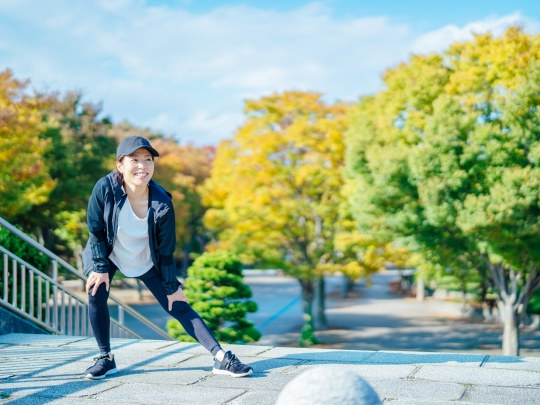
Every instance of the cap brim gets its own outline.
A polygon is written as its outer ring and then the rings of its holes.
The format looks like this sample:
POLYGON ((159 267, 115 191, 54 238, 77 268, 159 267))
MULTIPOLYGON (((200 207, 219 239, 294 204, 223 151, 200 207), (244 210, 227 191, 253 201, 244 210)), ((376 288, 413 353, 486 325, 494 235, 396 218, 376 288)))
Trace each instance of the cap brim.
MULTIPOLYGON (((138 146, 132 150, 128 153, 125 153, 122 155, 126 156, 131 154, 137 150, 143 148, 147 150, 151 153, 151 155, 155 157, 159 157, 160 156, 158 152, 154 148, 147 146, 138 146)), ((118 156, 117 157, 118 159, 118 156)))

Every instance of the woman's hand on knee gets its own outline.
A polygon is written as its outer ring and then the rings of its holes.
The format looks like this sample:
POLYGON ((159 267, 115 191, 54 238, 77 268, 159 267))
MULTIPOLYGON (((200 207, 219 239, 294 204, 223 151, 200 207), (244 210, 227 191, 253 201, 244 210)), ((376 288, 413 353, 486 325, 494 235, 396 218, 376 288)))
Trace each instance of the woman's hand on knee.
POLYGON ((86 289, 87 293, 89 292, 93 285, 94 289, 91 296, 95 296, 96 293, 100 285, 100 284, 105 283, 106 289, 108 292, 109 290, 109 274, 107 273, 101 273, 91 272, 91 273, 87 280, 86 285, 86 289))
POLYGON ((182 301, 188 303, 188 301, 182 289, 180 287, 176 292, 170 295, 167 295, 168 301, 168 305, 169 311, 172 311, 172 307, 174 302, 177 301, 182 301))

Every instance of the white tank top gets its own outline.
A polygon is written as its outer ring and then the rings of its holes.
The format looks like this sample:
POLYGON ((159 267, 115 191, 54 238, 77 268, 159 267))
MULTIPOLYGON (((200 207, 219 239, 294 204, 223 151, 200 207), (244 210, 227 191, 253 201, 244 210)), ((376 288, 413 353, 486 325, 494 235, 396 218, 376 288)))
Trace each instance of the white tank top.
POLYGON ((130 277, 138 277, 150 270, 153 266, 149 244, 148 227, 148 215, 144 218, 138 218, 133 211, 128 199, 127 198, 119 214, 117 234, 113 250, 109 257, 112 261, 125 276, 130 277))

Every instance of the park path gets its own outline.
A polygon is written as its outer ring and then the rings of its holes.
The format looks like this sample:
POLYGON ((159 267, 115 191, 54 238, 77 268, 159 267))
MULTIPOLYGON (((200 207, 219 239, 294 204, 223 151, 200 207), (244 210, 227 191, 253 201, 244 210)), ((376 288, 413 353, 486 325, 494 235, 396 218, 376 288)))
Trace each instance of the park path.
MULTIPOLYGON (((341 281, 340 277, 329 277, 327 285, 327 316, 329 329, 317 332, 322 347, 337 349, 424 351, 466 352, 473 353, 500 354, 502 327, 498 325, 480 321, 458 319, 442 312, 437 302, 429 299, 425 302, 417 302, 415 299, 391 294, 387 283, 398 277, 395 271, 385 271, 372 276, 373 285, 369 287, 359 282, 345 300, 340 297, 341 281)), ((259 344, 290 346, 296 345, 302 324, 301 311, 301 304, 299 299, 300 289, 296 280, 284 277, 259 277, 245 277, 246 282, 251 286, 254 293, 253 299, 259 304, 259 311, 250 317, 264 334, 259 344)), ((540 356, 540 331, 523 331, 521 337, 522 355, 531 356, 540 356)))

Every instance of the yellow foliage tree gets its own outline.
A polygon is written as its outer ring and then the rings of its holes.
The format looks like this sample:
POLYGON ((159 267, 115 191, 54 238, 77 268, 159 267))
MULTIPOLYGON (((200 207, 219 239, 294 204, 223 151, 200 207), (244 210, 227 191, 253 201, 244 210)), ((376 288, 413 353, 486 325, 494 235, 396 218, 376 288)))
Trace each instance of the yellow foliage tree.
MULTIPOLYGON (((344 146, 342 134, 347 124, 347 104, 326 105, 318 93, 290 91, 245 102, 246 123, 237 131, 234 139, 222 142, 218 149, 210 178, 201 189, 205 205, 210 207, 205 216, 205 225, 219 236, 217 247, 233 250, 246 260, 259 260, 277 266, 298 279, 301 285, 305 325, 303 329, 300 345, 308 345, 315 342, 312 311, 314 292, 317 286, 324 292, 324 272, 340 270, 355 278, 380 268, 376 264, 365 265, 335 249, 335 237, 342 227, 340 214, 344 146)), ((320 301, 318 314, 322 314, 319 320, 324 325, 324 301, 320 301)), ((345 251, 351 248, 344 235, 339 241, 345 251)), ((318 294, 323 300, 325 294, 318 294)))
POLYGON ((11 70, 6 70, 0 73, 0 193, 1 197, 0 216, 8 219, 19 213, 29 210, 32 206, 45 202, 55 183, 48 175, 44 167, 41 157, 47 142, 39 137, 40 132, 43 128, 41 109, 45 100, 38 96, 30 97, 23 93, 28 83, 14 78, 11 70))

